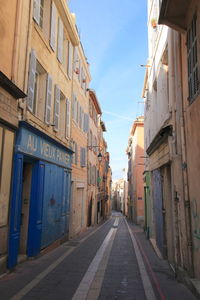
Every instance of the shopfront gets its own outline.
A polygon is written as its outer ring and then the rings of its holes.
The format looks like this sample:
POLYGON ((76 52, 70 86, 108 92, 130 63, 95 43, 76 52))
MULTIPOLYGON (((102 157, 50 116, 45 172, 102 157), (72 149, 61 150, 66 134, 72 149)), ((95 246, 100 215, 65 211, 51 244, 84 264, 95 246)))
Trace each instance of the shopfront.
POLYGON ((17 134, 14 158, 14 166, 10 215, 9 253, 8 262, 8 267, 11 268, 17 264, 21 256, 26 256, 30 257, 37 256, 41 250, 55 241, 61 238, 66 238, 69 230, 70 193, 71 181, 71 169, 72 151, 54 140, 25 122, 21 122, 17 134))

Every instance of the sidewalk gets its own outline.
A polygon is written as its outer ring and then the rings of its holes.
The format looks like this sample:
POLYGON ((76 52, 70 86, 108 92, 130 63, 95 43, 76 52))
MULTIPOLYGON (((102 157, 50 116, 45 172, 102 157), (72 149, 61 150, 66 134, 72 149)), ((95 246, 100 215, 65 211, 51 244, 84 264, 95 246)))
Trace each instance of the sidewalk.
POLYGON ((197 299, 187 287, 176 279, 175 275, 167 261, 159 257, 153 247, 149 240, 148 241, 143 230, 140 226, 135 225, 129 221, 128 223, 134 235, 137 242, 145 264, 146 269, 148 273, 155 292, 158 299, 167 300, 177 300, 178 297, 182 300, 189 300, 189 299, 193 300, 197 299))

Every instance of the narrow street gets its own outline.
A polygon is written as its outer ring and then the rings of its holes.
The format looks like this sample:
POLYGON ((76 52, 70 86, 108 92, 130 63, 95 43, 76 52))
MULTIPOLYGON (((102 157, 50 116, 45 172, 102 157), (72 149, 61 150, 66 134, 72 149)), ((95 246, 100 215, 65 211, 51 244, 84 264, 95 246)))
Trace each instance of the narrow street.
POLYGON ((63 244, 59 247, 49 252, 34 260, 29 260, 22 264, 18 265, 15 271, 8 274, 0 279, 0 300, 36 299, 40 300, 47 299, 69 299, 78 300, 85 299, 89 300, 100 299, 135 299, 142 300, 167 299, 171 300, 176 299, 188 300, 196 299, 186 287, 175 280, 174 275, 166 261, 162 260, 158 258, 149 242, 144 235, 143 230, 139 227, 127 222, 125 218, 119 213, 114 212, 110 219, 98 227, 89 229, 81 235, 63 244))

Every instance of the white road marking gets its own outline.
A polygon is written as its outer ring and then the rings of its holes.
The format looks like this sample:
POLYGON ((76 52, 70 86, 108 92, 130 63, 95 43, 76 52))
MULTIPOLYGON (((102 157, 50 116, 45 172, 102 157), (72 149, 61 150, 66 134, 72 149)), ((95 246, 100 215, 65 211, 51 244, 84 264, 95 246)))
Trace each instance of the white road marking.
MULTIPOLYGON (((76 247, 74 247, 70 249, 60 257, 47 268, 42 272, 40 273, 31 281, 23 288, 19 291, 12 297, 11 296, 10 300, 19 300, 21 299, 29 292, 45 277, 62 262, 66 257, 78 247, 86 240, 95 233, 106 224, 109 220, 88 235, 80 240, 80 244, 76 247)), ((67 243, 66 243, 62 245, 67 245, 67 243)))
POLYGON ((82 300, 86 299, 88 293, 95 276, 101 261, 102 261, 103 256, 110 242, 111 238, 113 234, 117 229, 118 228, 111 228, 103 242, 97 253, 93 259, 79 285, 72 299, 73 300, 82 300))
POLYGON ((138 264, 141 277, 144 289, 145 295, 147 300, 156 300, 156 296, 155 296, 151 282, 146 270, 143 260, 142 255, 141 257, 140 251, 138 247, 137 242, 126 220, 127 219, 125 219, 132 241, 136 256, 138 264))

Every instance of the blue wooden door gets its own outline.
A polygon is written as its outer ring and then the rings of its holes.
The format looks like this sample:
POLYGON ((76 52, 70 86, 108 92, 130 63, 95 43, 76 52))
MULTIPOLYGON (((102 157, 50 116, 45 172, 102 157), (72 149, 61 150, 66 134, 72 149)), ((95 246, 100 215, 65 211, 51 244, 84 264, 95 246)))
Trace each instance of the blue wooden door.
POLYGON ((44 184, 45 167, 45 163, 40 161, 34 165, 32 173, 32 177, 31 198, 30 202, 29 221, 28 235, 27 250, 27 255, 30 257, 38 255, 40 251, 41 243, 42 221, 43 198, 44 184))
POLYGON ((162 181, 161 174, 159 169, 153 171, 153 182, 154 208, 155 224, 156 238, 156 242, 158 247, 162 254, 164 254, 164 231, 163 212, 163 200, 162 181))
POLYGON ((12 268, 17 264, 17 260, 19 248, 20 238, 20 230, 21 216, 22 194, 22 188, 23 166, 23 155, 19 154, 15 154, 14 161, 13 179, 12 184, 12 193, 10 211, 10 224, 9 233, 8 254, 8 268, 12 268))

